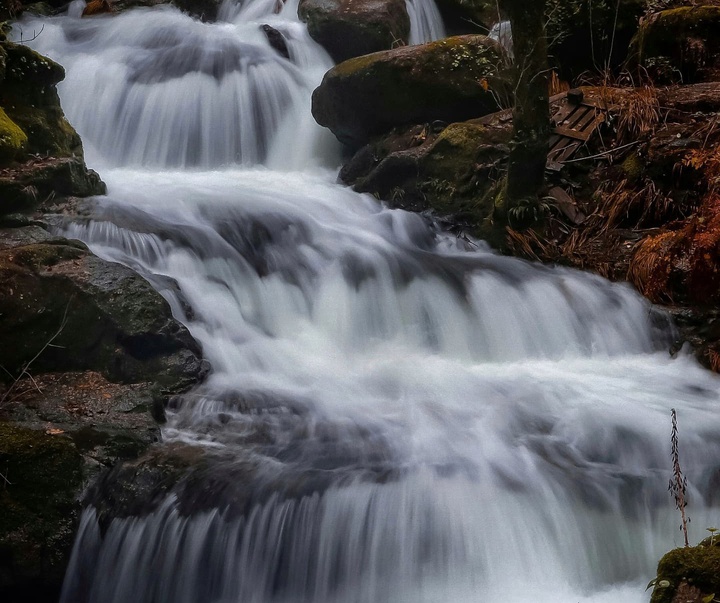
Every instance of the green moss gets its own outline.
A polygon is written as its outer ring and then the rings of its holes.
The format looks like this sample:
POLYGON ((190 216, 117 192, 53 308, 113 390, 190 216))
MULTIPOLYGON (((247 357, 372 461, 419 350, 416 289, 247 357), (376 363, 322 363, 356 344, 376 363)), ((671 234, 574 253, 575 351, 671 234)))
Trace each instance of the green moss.
POLYGON ((422 161, 423 172, 429 177, 446 179, 458 181, 472 168, 478 156, 480 147, 486 130, 483 126, 464 123, 455 123, 444 129, 422 161))
POLYGON ((630 183, 637 182, 641 177, 644 171, 645 166, 636 153, 632 153, 625 159, 621 165, 621 168, 625 176, 630 183))
MULTIPOLYGON (((63 243, 46 243, 22 246, 18 248, 13 254, 13 263, 26 267, 36 271, 46 267, 53 266, 62 261, 78 259, 87 254, 87 247, 82 243, 63 239, 63 243)), ((2 258, 0 255, 0 267, 2 264, 2 258)))
POLYGON ((677 589, 683 582, 700 589, 704 594, 720 593, 720 546, 715 546, 700 545, 695 547, 679 548, 669 552, 659 562, 656 581, 652 596, 651 603, 671 603, 677 589))
POLYGON ((65 118, 58 101, 56 107, 33 107, 25 105, 14 105, 5 107, 8 116, 23 129, 27 136, 28 143, 27 148, 28 152, 56 157, 82 156, 82 144, 79 136, 65 118))
POLYGON ((28 138, 21 128, 13 121, 8 117, 4 110, 0 107, 0 166, 9 163, 20 156, 27 146, 28 138))
POLYGON ((631 56, 635 62, 645 65, 660 58, 665 61, 669 61, 686 76, 692 76, 694 71, 704 62, 706 53, 716 52, 720 46, 720 6, 697 6, 695 7, 683 7, 665 10, 644 21, 631 44, 631 56))
POLYGON ((14 574, 16 579, 49 578, 61 579, 72 543, 74 527, 79 509, 78 496, 82 486, 82 459, 71 440, 63 435, 48 435, 44 431, 28 429, 0 422, 0 466, 9 483, 0 488, 0 549, 4 554, 0 568, 14 574))

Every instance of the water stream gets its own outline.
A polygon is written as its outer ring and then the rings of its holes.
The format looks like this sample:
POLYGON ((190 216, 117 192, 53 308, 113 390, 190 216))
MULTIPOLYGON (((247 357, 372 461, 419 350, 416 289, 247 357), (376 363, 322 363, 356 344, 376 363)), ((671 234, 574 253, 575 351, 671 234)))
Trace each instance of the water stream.
MULTIPOLYGON (((68 225, 66 235, 85 240, 98 255, 132 266, 157 285, 202 346, 214 369, 206 384, 173 404, 162 437, 215 451, 234 495, 205 500, 202 509, 186 514, 174 492, 148 516, 117 519, 101 534, 93 508, 85 511, 63 593, 63 603, 235 603, 640 602, 660 554, 680 543, 679 518, 668 495, 670 408, 679 409, 682 463, 687 474, 694 541, 717 522, 720 445, 717 379, 683 354, 673 360, 667 352, 673 329, 664 316, 626 286, 565 269, 545 267, 493 254, 482 242, 457 240, 420 216, 387 208, 334 183, 339 152, 331 136, 312 122, 309 95, 331 63, 298 21, 292 0, 276 15, 273 0, 224 5, 219 24, 202 24, 169 7, 138 9, 116 16, 84 20, 67 16, 45 19, 43 33, 31 44, 67 67, 60 91, 66 113, 83 137, 89 164, 100 171, 109 188, 92 219, 68 225), (278 29, 288 40, 290 60, 273 51, 258 26, 264 23, 278 29)), ((439 35, 420 32, 416 23, 413 40, 439 35)))

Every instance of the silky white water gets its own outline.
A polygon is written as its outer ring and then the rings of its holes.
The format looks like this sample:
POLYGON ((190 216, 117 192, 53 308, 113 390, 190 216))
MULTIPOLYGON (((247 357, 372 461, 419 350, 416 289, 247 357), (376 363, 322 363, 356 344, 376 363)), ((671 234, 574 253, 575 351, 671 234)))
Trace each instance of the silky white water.
POLYGON ((493 255, 483 244, 446 236, 418 215, 392 210, 334 183, 336 144, 309 116, 309 95, 330 63, 325 53, 310 41, 290 2, 276 15, 273 1, 224 5, 221 24, 201 24, 170 8, 140 9, 116 17, 85 20, 69 17, 49 19, 33 46, 64 64, 69 73, 60 90, 66 113, 83 137, 91 166, 99 169, 109 188, 91 219, 67 224, 65 235, 85 240, 98 255, 133 266, 155 284, 201 345, 214 370, 205 384, 172 404, 163 439, 203 447, 214 454, 223 491, 204 490, 196 510, 186 510, 175 491, 145 516, 115 519, 102 535, 93 508, 85 512, 64 588, 64 603, 205 603, 546 602, 639 603, 661 553, 680 543, 679 518, 668 495, 670 408, 678 408, 682 465, 687 474, 693 541, 717 523, 720 444, 717 379, 684 354, 673 360, 667 352, 672 335, 669 322, 629 288, 589 275, 493 255), (272 51, 259 28, 268 22, 288 38, 290 61, 272 51))

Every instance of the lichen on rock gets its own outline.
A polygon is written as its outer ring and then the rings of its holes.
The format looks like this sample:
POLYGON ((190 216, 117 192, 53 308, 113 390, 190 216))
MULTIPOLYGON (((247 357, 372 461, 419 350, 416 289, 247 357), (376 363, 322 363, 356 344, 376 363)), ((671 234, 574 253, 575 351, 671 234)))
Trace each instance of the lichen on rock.
POLYGON ((504 64, 503 54, 498 44, 485 36, 458 36, 423 45, 399 48, 351 59, 338 65, 326 74, 319 88, 313 93, 312 111, 316 121, 332 130, 340 141, 357 148, 374 137, 400 125, 442 120, 447 122, 460 121, 484 115, 498 109, 499 103, 509 102, 508 94, 498 76, 504 64))
POLYGON ((711 542, 709 537, 697 546, 674 549, 665 555, 659 562, 651 600, 651 603, 700 603, 710 600, 706 597, 720 592, 720 539, 716 538, 711 542))

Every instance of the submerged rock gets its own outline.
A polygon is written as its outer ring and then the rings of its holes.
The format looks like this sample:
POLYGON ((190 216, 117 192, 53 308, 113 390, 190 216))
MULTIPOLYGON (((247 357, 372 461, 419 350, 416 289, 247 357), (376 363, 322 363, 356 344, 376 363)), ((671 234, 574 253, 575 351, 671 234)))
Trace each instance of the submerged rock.
POLYGON ((341 142, 357 148, 379 134, 386 132, 399 125, 443 120, 447 122, 460 121, 484 115, 498 109, 500 102, 509 101, 497 76, 503 64, 502 52, 497 43, 484 36, 460 36, 426 44, 395 49, 348 60, 329 71, 313 94, 312 103, 313 115, 318 123, 329 128, 341 142))
POLYGON ((271 47, 279 53, 284 58, 289 58, 289 52, 286 39, 281 32, 267 24, 265 24, 260 27, 265 34, 271 47))
POLYGON ((337 62, 407 44, 409 39, 410 23, 404 0, 301 0, 298 9, 299 18, 306 22, 310 36, 328 51, 332 58, 337 62))

